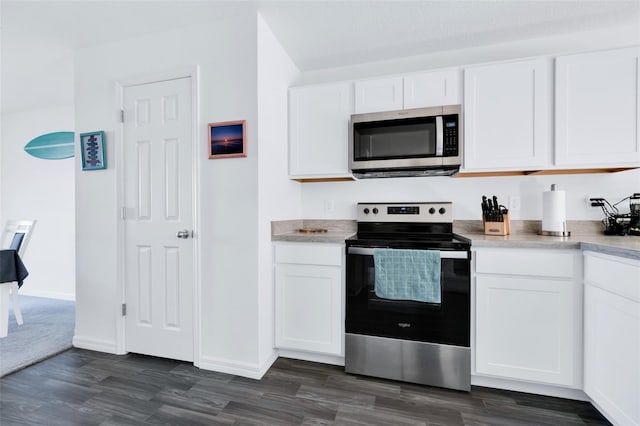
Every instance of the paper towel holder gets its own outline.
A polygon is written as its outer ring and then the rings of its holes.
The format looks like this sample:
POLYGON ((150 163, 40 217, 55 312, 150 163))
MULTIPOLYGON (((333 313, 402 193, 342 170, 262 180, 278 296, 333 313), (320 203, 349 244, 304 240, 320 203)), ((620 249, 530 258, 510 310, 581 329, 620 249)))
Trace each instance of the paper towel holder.
MULTIPOLYGON (((568 231, 546 231, 542 230, 538 232, 538 235, 544 236, 565 237, 570 237, 572 232, 568 231)), ((566 228, 566 221, 564 225, 566 228)))
MULTIPOLYGON (((543 236, 564 237, 570 237, 571 233, 571 232, 567 230, 567 224, 566 219, 563 223, 563 230, 561 231, 552 231, 540 230, 537 234, 543 236)), ((556 184, 552 184, 550 189, 552 190, 550 191, 554 191, 558 188, 556 184)))

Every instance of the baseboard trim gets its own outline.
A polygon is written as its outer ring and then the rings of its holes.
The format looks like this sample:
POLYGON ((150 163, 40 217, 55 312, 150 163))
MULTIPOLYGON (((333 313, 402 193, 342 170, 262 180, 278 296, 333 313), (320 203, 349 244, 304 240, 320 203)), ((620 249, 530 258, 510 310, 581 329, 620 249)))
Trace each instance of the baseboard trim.
POLYGON ((278 355, 275 351, 263 364, 257 364, 241 362, 225 359, 210 357, 203 355, 200 356, 200 361, 198 367, 202 369, 231 374, 258 380, 261 379, 278 357, 278 355))
POLYGON ((279 353, 280 358, 281 357, 309 361, 340 366, 344 366, 345 364, 344 356, 337 356, 313 353, 309 352, 291 350, 281 349, 280 348, 279 353))
POLYGON ((46 298, 62 300, 75 301, 75 294, 64 293, 43 291, 31 291, 26 288, 20 288, 20 295, 46 298))
POLYGON ((613 425, 624 424, 628 423, 621 421, 621 419, 627 420, 629 425, 634 424, 632 420, 628 418, 625 414, 619 411, 615 414, 619 415, 617 419, 615 419, 605 410, 598 403, 591 399, 590 400, 591 404, 613 425))
POLYGON ((86 337, 75 335, 72 340, 73 347, 77 348, 84 349, 101 352, 114 354, 118 354, 117 349, 116 342, 86 337))
POLYGON ((480 386, 522 392, 555 397, 583 401, 590 401, 589 397, 580 389, 567 388, 556 386, 510 380, 484 376, 471 375, 471 386, 480 386))

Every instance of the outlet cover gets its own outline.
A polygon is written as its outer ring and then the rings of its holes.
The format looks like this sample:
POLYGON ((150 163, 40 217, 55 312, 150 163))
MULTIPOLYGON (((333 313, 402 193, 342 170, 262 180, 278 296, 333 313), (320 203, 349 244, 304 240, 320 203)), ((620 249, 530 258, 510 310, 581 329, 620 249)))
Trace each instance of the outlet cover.
POLYGON ((509 196, 508 200, 509 204, 509 210, 512 211, 519 211, 521 205, 520 200, 520 196, 509 196))

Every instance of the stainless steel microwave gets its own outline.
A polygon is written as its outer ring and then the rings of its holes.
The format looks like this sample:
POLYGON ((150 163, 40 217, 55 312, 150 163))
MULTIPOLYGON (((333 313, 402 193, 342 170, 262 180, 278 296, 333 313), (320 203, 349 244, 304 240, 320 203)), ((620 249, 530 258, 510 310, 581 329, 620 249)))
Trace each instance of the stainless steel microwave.
POLYGON ((350 116, 349 161, 350 168, 355 177, 360 178, 406 176, 415 176, 452 175, 458 172, 462 161, 462 105, 444 106, 375 113, 357 114, 350 116))

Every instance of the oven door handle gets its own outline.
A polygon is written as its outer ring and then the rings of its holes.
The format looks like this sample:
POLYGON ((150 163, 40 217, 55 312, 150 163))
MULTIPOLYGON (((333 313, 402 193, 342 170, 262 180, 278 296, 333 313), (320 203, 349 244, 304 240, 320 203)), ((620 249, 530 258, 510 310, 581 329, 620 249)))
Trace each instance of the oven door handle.
MULTIPOLYGON (((440 251, 440 259, 468 259, 468 251, 440 251)), ((358 247, 353 246, 348 248, 348 254, 365 255, 373 255, 374 251, 374 248, 358 247)))

